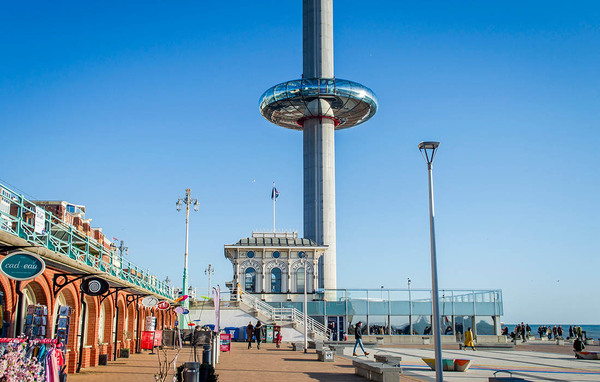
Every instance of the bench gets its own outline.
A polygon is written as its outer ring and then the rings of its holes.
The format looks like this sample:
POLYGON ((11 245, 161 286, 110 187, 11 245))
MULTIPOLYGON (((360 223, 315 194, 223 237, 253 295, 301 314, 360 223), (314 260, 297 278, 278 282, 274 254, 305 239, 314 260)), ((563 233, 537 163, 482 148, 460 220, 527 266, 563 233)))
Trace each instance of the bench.
POLYGON ((400 378, 401 368, 378 362, 374 362, 357 360, 353 360, 353 365, 355 368, 355 374, 363 377, 371 381, 382 382, 399 382, 400 378))
POLYGON ((344 349, 346 348, 350 348, 351 346, 336 344, 332 344, 330 345, 329 346, 330 350, 334 351, 336 355, 344 355, 344 349))
POLYGON ((302 342, 293 342, 292 345, 293 351, 303 351, 304 349, 304 343, 302 342))
POLYGON ((324 350, 316 350, 318 361, 327 362, 334 362, 334 352, 331 350, 322 349, 324 350))
MULTIPOLYGON (((475 344, 475 349, 486 350, 514 350, 515 344, 513 343, 483 343, 481 344, 475 344)), ((466 346, 462 343, 459 343, 459 349, 462 350, 466 346)), ((469 348, 471 347, 467 347, 465 348, 469 348)))
POLYGON ((401 363, 402 357, 388 354, 375 354, 374 357, 377 362, 382 362, 380 363, 388 364, 392 366, 399 367, 401 366, 401 363))

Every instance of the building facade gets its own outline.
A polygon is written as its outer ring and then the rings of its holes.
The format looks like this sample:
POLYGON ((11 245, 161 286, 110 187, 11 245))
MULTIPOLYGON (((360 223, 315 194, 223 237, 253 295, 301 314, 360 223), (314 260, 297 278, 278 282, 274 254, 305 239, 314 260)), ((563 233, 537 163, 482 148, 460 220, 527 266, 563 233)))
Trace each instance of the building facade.
POLYGON ((285 301, 302 301, 306 284, 306 292, 310 294, 312 299, 319 286, 319 265, 327 248, 311 240, 298 237, 297 232, 253 232, 251 237, 241 239, 236 244, 224 246, 225 257, 231 261, 233 266, 233 280, 227 284, 233 295, 240 289, 246 293, 259 294, 261 299, 268 302, 285 301))

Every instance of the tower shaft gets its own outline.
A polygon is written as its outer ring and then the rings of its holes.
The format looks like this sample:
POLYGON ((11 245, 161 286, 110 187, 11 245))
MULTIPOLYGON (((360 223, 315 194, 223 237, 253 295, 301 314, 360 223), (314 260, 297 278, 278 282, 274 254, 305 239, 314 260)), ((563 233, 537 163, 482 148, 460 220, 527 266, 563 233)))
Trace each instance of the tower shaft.
MULTIPOLYGON (((321 245, 327 245, 328 249, 323 260, 323 268, 319 273, 319 286, 328 289, 336 289, 336 224, 335 201, 335 159, 334 120, 327 118, 312 118, 304 121, 303 130, 304 195, 304 237, 311 239, 321 245)), ((332 0, 303 0, 303 78, 334 78, 333 57, 333 7, 332 0)))

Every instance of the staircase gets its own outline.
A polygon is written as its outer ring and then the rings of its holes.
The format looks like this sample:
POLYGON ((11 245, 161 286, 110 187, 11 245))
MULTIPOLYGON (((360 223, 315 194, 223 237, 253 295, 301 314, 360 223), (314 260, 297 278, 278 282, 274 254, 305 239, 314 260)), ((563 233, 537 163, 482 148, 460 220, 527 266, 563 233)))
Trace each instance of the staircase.
MULTIPOLYGON (((304 313, 294 308, 275 308, 251 294, 244 291, 239 291, 239 297, 240 305, 253 310, 253 314, 266 321, 282 323, 292 323, 298 330, 302 331, 304 327, 304 313)), ((306 317, 308 335, 315 339, 326 340, 329 338, 328 333, 328 329, 322 324, 309 316, 306 317)))

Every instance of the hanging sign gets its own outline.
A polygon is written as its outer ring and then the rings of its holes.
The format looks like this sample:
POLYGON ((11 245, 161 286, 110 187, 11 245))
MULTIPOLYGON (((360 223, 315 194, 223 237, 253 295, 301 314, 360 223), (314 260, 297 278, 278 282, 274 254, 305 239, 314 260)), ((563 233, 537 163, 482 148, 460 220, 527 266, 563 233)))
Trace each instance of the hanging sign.
POLYGON ((170 306, 169 302, 165 301, 163 301, 157 304, 158 309, 162 310, 166 310, 170 308, 170 306))
POLYGON ((92 296, 97 296, 102 295, 108 291, 110 287, 108 282, 100 277, 89 277, 84 280, 81 285, 81 290, 86 294, 92 296))
POLYGON ((35 207, 36 213, 35 211, 34 226, 34 232, 37 234, 43 234, 45 228, 46 214, 44 209, 38 206, 35 207))
POLYGON ((0 263, 0 271, 7 277, 14 280, 21 281, 31 280, 44 272, 45 268, 45 263, 43 259, 37 255, 25 252, 16 252, 5 257, 0 263))
POLYGON ((184 308, 182 314, 189 314, 189 310, 184 308))
POLYGON ((159 302, 157 298, 153 296, 147 296, 143 298, 141 302, 144 307, 151 308, 159 304, 159 302))
POLYGON ((179 314, 183 314, 184 310, 182 307, 178 307, 174 309, 175 313, 179 314))

